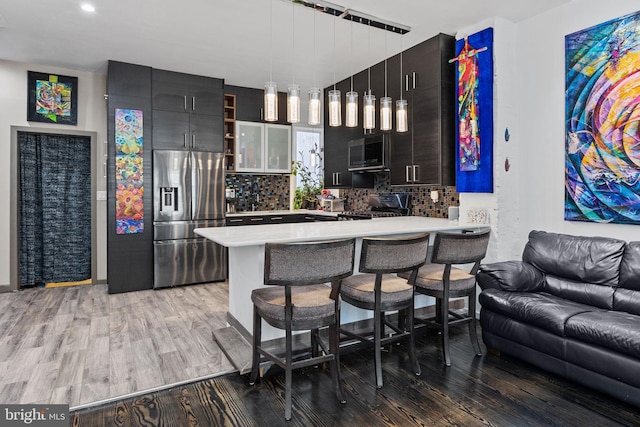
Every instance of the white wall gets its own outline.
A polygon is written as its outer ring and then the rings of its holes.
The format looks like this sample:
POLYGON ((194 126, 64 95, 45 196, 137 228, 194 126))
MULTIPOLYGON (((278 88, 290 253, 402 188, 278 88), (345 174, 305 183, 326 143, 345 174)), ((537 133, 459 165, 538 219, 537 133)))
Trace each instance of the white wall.
POLYGON ((535 229, 578 235, 598 235, 630 240, 640 240, 640 226, 631 225, 572 222, 564 220, 564 124, 565 64, 564 35, 640 10, 638 1, 620 0, 605 3, 593 0, 575 0, 571 3, 516 24, 497 18, 461 30, 456 37, 474 33, 490 26, 494 27, 494 193, 476 194, 465 193, 460 195, 461 219, 468 208, 483 207, 489 210, 494 235, 486 261, 519 259, 530 230, 535 229), (504 170, 504 161, 508 156, 511 166, 509 173, 504 170), (504 141, 505 126, 512 134, 509 142, 504 141))
MULTIPOLYGON (((519 25, 518 42, 518 59, 520 79, 521 99, 518 106, 519 114, 519 125, 522 134, 521 157, 526 160, 519 171, 521 175, 521 230, 540 229, 578 235, 598 235, 630 240, 640 240, 640 225, 605 224, 564 221, 564 184, 565 116, 564 105, 565 77, 564 36, 569 34, 639 10, 640 4, 635 0, 620 0, 605 2, 593 0, 577 0, 572 3, 525 21, 519 25)), ((523 242, 527 235, 522 235, 523 242)))
MULTIPOLYGON (((6 154, 0 158, 0 205, 5 206, 0 212, 0 285, 8 285, 10 280, 10 193, 11 189, 10 174, 10 162, 11 126, 29 126, 35 129, 42 128, 97 132, 98 150, 98 158, 93 170, 98 175, 97 190, 106 190, 106 184, 103 174, 104 150, 103 141, 107 139, 106 120, 106 103, 103 96, 106 92, 106 76, 54 67, 46 67, 0 60, 0 81, 4 84, 0 96, 0 151, 6 154), (43 72, 78 77, 78 126, 58 125, 26 121, 27 107, 27 71, 43 72)), ((106 280, 106 201, 98 201, 97 206, 97 256, 98 280, 106 280)))
POLYGON ((517 26, 511 22, 501 18, 495 18, 475 24, 458 32, 455 38, 460 39, 490 27, 494 29, 493 55, 494 65, 494 109, 493 113, 494 129, 494 193, 460 193, 460 209, 461 219, 465 220, 468 209, 483 208, 488 210, 490 223, 492 228, 492 235, 485 262, 492 262, 500 260, 517 258, 522 251, 516 245, 519 228, 519 176, 517 171, 519 164, 519 147, 522 141, 518 138, 517 113, 515 106, 517 102, 517 68, 515 59, 517 26), (504 138, 507 127, 511 136, 508 142, 504 138), (507 157, 511 166, 508 172, 504 167, 507 157))

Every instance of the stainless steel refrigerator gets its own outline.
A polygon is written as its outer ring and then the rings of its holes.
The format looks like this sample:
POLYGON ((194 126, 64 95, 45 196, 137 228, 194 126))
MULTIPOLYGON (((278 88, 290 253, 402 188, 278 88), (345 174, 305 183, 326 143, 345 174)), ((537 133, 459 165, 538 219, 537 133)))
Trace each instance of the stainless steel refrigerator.
POLYGON ((224 154, 208 152, 158 150, 153 150, 154 203, 154 288, 226 280, 226 251, 222 246, 194 234, 194 228, 225 226, 225 214, 224 154))

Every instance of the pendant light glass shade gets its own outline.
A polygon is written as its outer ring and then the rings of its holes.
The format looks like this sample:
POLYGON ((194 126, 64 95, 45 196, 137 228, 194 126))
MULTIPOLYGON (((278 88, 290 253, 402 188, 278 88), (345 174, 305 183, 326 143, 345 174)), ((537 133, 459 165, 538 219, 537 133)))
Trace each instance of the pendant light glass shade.
POLYGON ((388 131, 392 129, 393 102, 391 97, 385 97, 380 98, 380 130, 384 131, 388 131))
POLYGON ((375 97, 370 90, 363 96, 363 124, 364 130, 368 131, 372 131, 375 127, 375 97))
POLYGON ((358 126, 358 93, 354 91, 347 92, 345 97, 346 101, 346 106, 345 125, 352 128, 358 126))
POLYGON ((408 132, 408 104, 407 100, 401 99, 396 101, 396 132, 408 132))
POLYGON ((308 125, 320 125, 321 109, 321 92, 319 88, 311 88, 309 91, 308 121, 308 125))
POLYGON ((278 120, 278 95, 277 86, 276 82, 270 81, 265 83, 264 98, 264 107, 265 115, 264 120, 266 121, 273 122, 278 120))
POLYGON ((300 120, 300 89, 299 85, 293 84, 288 86, 287 107, 287 121, 290 123, 298 123, 300 120))
POLYGON ((333 127, 337 127, 342 125, 341 114, 341 91, 336 89, 328 91, 329 107, 329 126, 333 127))

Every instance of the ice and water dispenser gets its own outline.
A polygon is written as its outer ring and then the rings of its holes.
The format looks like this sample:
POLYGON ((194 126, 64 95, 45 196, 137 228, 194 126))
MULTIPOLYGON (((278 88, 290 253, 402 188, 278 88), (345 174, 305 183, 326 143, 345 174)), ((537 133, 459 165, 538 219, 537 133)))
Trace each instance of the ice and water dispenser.
POLYGON ((161 203, 160 210, 161 212, 174 211, 178 211, 179 208, 178 203, 178 198, 179 196, 178 191, 178 187, 160 187, 160 197, 161 203))

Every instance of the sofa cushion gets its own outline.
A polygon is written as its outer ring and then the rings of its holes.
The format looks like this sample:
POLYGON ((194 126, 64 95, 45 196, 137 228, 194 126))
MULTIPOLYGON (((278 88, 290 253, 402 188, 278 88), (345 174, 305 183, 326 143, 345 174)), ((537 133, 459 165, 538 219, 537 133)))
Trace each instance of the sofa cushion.
POLYGON ((623 257, 620 268, 620 273, 619 286, 623 288, 640 291, 640 244, 639 240, 634 242, 629 242, 625 248, 623 257))
POLYGON ((613 309, 613 298, 616 288, 612 286, 578 282, 571 280, 549 275, 545 275, 545 282, 544 291, 559 297, 576 302, 600 308, 609 310, 613 309))
POLYGON ((617 311, 623 311, 640 316, 640 291, 636 291, 622 288, 617 288, 614 295, 614 300, 613 309, 617 311))
POLYGON ((482 264, 478 272, 477 277, 478 283, 482 289, 486 289, 493 288, 508 291, 522 291, 520 292, 542 290, 544 283, 544 274, 531 265, 521 261, 505 261, 489 264, 482 264))
POLYGON ((613 349, 620 352, 640 359, 640 317, 629 313, 613 311, 594 311, 577 314, 569 319, 565 326, 565 330, 566 336, 601 346, 605 348, 613 349))
POLYGON ((479 301, 482 307, 522 322, 531 324, 561 336, 565 335, 565 323, 571 317, 580 313, 596 310, 594 307, 570 301, 545 293, 508 292, 495 289, 486 289, 480 295, 479 301))
POLYGON ((523 261, 531 264, 546 274, 561 277, 579 282, 614 286, 618 284, 620 266, 626 242, 615 239, 599 237, 584 237, 544 232, 535 230, 530 232, 528 241, 523 252, 523 261))

